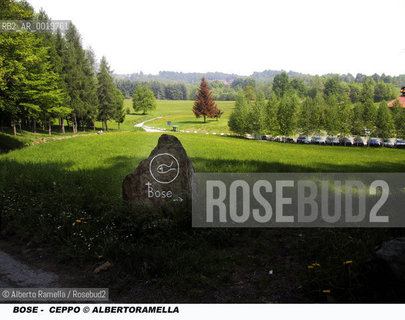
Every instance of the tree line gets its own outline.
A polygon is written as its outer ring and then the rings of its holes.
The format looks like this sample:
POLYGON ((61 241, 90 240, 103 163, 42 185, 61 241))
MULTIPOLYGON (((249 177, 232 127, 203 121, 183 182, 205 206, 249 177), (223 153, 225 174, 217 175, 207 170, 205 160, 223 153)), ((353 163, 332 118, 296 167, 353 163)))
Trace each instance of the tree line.
POLYGON ((337 78, 329 78, 322 86, 313 86, 303 91, 305 87, 297 86, 296 79, 289 79, 288 74, 284 73, 275 77, 272 86, 272 91, 267 102, 262 91, 256 93, 240 88, 235 104, 235 108, 229 119, 229 126, 232 131, 238 134, 269 134, 275 136, 287 136, 296 134, 311 135, 323 132, 331 136, 340 135, 375 135, 383 138, 398 137, 405 137, 405 110, 397 99, 392 108, 387 107, 387 102, 393 95, 389 86, 375 84, 372 79, 360 85, 344 86, 337 78))
MULTIPOLYGON (((370 79, 377 83, 381 81, 385 83, 390 83, 398 87, 405 83, 405 75, 392 76, 383 74, 380 75, 375 73, 370 76, 360 73, 353 75, 349 73, 345 74, 339 74, 329 73, 321 76, 326 80, 330 78, 336 78, 346 83, 363 83, 370 79)), ((285 73, 291 78, 289 79, 295 79, 303 81, 307 86, 311 85, 314 77, 319 77, 319 76, 290 71, 289 72, 273 70, 265 70, 261 72, 254 72, 250 77, 257 81, 271 81, 278 75, 285 73)))
MULTIPOLYGON (((234 80, 251 78, 257 82, 272 82, 275 77, 285 72, 292 79, 297 79, 303 81, 308 86, 310 85, 313 77, 319 77, 308 74, 292 71, 286 72, 283 70, 265 70, 261 72, 254 72, 249 76, 242 76, 235 74, 231 74, 219 72, 212 72, 202 73, 190 72, 186 73, 182 72, 164 71, 160 71, 157 75, 145 74, 142 72, 125 75, 116 74, 113 76, 117 79, 133 81, 148 81, 171 82, 176 82, 192 84, 198 84, 203 76, 205 77, 208 82, 218 80, 224 83, 231 84, 234 80)), ((373 81, 377 83, 381 81, 385 83, 390 83, 398 87, 405 83, 405 75, 392 76, 383 74, 380 75, 375 73, 370 76, 360 73, 353 75, 349 73, 345 74, 336 74, 331 73, 321 76, 326 80, 330 78, 336 78, 347 83, 355 82, 356 83, 364 83, 369 78, 373 79, 373 81)))
MULTIPOLYGON (((294 91, 300 98, 309 97, 313 98, 320 93, 325 92, 334 92, 337 94, 348 94, 352 103, 356 103, 360 101, 362 95, 366 91, 370 98, 375 102, 393 99, 398 95, 399 87, 390 81, 395 78, 384 76, 367 76, 361 75, 357 78, 338 75, 316 76, 312 76, 302 79, 295 77, 291 77, 285 72, 274 76, 271 81, 258 81, 253 78, 236 78, 230 83, 226 83, 218 80, 208 81, 212 91, 212 98, 218 101, 235 101, 238 95, 238 91, 242 89, 250 96, 254 98, 260 90, 268 100, 274 90, 283 90, 282 86, 286 85, 285 90, 294 91), (288 78, 288 83, 284 80, 288 78), (351 79, 351 82, 346 82, 351 79)), ((115 79, 116 84, 126 98, 131 98, 136 87, 142 85, 147 85, 154 94, 156 99, 179 100, 194 100, 198 92, 198 84, 192 84, 184 82, 167 82, 155 80, 148 81, 142 80, 115 79)))
MULTIPOLYGON (((191 84, 184 82, 168 82, 152 80, 151 81, 139 80, 134 81, 132 80, 119 79, 115 78, 115 83, 118 89, 120 89, 125 98, 129 99, 133 98, 133 94, 137 87, 146 85, 153 93, 156 99, 165 100, 194 100, 198 93, 199 84, 191 84)), ((237 90, 221 81, 216 80, 209 82, 209 84, 212 90, 212 95, 215 100, 222 101, 235 101, 237 94, 237 90)), ((258 83, 257 88, 261 87, 258 83)))
POLYGON ((209 81, 212 81, 220 79, 230 82, 240 76, 233 74, 229 74, 221 72, 208 72, 206 73, 188 72, 160 71, 157 75, 145 74, 141 71, 138 73, 134 73, 129 75, 125 75, 115 74, 114 77, 118 79, 128 80, 151 81, 174 82, 178 82, 194 84, 198 84, 203 76, 209 81))
POLYGON ((121 91, 125 98, 133 98, 133 94, 138 87, 147 85, 147 86, 153 93, 156 99, 165 100, 187 100, 191 96, 190 89, 195 86, 188 87, 183 83, 166 83, 158 81, 135 81, 119 79, 115 79, 115 83, 117 87, 121 91))
MULTIPOLYGON (((60 32, 52 33, 0 33, 0 126, 10 125, 15 136, 18 126, 21 132, 25 128, 36 132, 38 125, 48 129, 49 135, 55 121, 59 121, 61 132, 65 133, 65 120, 68 127, 75 133, 80 129, 84 130, 89 127, 95 129, 96 120, 102 121, 104 129, 108 131, 107 120, 115 120, 118 124, 124 122, 125 114, 123 107, 124 96, 115 86, 111 71, 104 56, 97 67, 93 50, 85 50, 81 43, 81 37, 73 23, 63 36, 60 32)), ((45 21, 49 19, 45 12, 35 13, 32 7, 25 1, 1 0, 0 16, 4 19, 38 20, 45 21)))

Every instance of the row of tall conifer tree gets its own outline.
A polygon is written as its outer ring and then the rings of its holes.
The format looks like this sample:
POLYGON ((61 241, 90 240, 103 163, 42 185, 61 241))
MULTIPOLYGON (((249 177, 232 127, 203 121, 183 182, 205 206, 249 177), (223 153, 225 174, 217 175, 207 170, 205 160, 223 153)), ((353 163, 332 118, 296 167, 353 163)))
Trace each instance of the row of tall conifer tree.
MULTIPOLYGON (((125 114, 123 107, 124 96, 116 87, 113 80, 111 71, 104 56, 97 65, 94 52, 90 49, 83 49, 80 34, 74 25, 70 24, 69 28, 64 34, 60 32, 48 33, 31 33, 27 32, 11 33, 0 33, 0 124, 2 129, 10 125, 15 136, 17 129, 27 129, 36 132, 39 126, 51 133, 52 125, 59 121, 61 132, 65 133, 65 125, 75 133, 79 130, 90 128, 95 129, 97 120, 102 121, 104 129, 108 130, 107 120, 115 120, 118 124, 124 122, 125 114)), ((2 20, 33 20, 48 21, 48 17, 44 11, 36 13, 28 2, 11 0, 0 0, 0 16, 2 20)))

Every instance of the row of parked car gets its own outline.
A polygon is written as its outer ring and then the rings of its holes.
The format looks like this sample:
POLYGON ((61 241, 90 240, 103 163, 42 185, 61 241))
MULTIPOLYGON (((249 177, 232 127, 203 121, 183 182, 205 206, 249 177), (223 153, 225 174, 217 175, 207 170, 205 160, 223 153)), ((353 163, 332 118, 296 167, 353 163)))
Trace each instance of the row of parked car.
POLYGON ((261 137, 264 140, 272 141, 289 143, 308 144, 329 145, 352 146, 362 146, 376 147, 405 148, 405 143, 404 139, 400 139, 398 138, 393 141, 390 139, 384 139, 370 138, 366 141, 360 137, 356 137, 352 139, 345 137, 335 138, 337 137, 328 137, 325 139, 319 136, 312 136, 310 140, 307 136, 300 136, 296 139, 288 137, 271 137, 266 135, 261 137))

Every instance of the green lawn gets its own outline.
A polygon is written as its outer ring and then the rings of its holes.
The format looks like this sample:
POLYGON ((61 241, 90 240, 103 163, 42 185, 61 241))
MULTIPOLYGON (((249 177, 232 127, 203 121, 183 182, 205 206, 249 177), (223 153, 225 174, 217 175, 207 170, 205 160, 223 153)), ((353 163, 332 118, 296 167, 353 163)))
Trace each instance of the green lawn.
MULTIPOLYGON (((405 172, 405 150, 378 148, 335 147, 326 146, 287 144, 272 142, 245 140, 233 137, 188 133, 177 133, 195 167, 197 172, 405 172)), ((108 184, 93 187, 108 188, 118 194, 120 190, 120 184, 124 176, 136 167, 141 160, 147 157, 156 144, 160 133, 130 132, 105 133, 101 136, 95 135, 57 141, 50 143, 37 145, 0 156, 0 160, 3 164, 1 173, 9 175, 13 165, 20 167, 38 166, 42 167, 53 166, 60 171, 73 171, 84 170, 88 175, 97 172, 96 178, 108 180, 108 184), (4 164, 11 167, 4 170, 4 164)), ((33 175, 31 171, 24 170, 18 174, 33 175)))
POLYGON ((168 120, 173 125, 179 126, 179 130, 190 131, 207 132, 226 133, 230 131, 227 124, 230 115, 234 106, 234 102, 222 101, 217 102, 218 106, 224 113, 218 121, 215 119, 207 119, 207 123, 204 123, 202 117, 197 119, 192 112, 193 101, 158 101, 158 106, 155 113, 164 117, 150 122, 146 125, 158 128, 168 128, 167 124, 168 120))
MULTIPOLYGON (((148 122, 147 126, 163 129, 172 129, 167 124, 168 120, 174 125, 179 125, 179 130, 190 131, 208 132, 225 133, 229 132, 228 124, 228 120, 234 106, 234 101, 218 101, 217 105, 225 113, 218 121, 214 119, 207 119, 207 123, 203 123, 203 118, 196 119, 192 111, 194 101, 174 100, 157 100, 157 108, 146 115, 138 114, 133 113, 132 102, 129 98, 124 101, 125 110, 128 106, 131 110, 131 114, 126 116, 124 124, 120 126, 124 130, 130 130, 136 122, 137 123, 159 117, 161 118, 148 122)), ((112 128, 116 128, 116 124, 112 123, 112 128)))
MULTIPOLYGON (((89 278, 87 285, 110 287, 113 299, 128 294, 127 301, 137 302, 141 301, 240 302, 311 301, 366 301, 379 292, 371 288, 362 270, 363 263, 371 259, 375 247, 383 241, 399 234, 401 230, 286 229, 268 230, 191 229, 189 211, 170 212, 131 211, 122 202, 121 185, 125 175, 132 171, 155 147, 161 133, 131 132, 113 132, 102 135, 82 136, 35 145, 0 155, 0 189, 1 235, 9 239, 17 239, 34 247, 45 247, 64 264, 76 264, 87 270, 108 260, 115 264, 109 272, 89 278), (312 272, 306 267, 315 263, 321 266, 312 272), (143 293, 135 297, 130 291, 134 288, 143 293), (351 266, 342 265, 345 260, 354 260, 351 266), (139 290, 138 284, 153 283, 139 290), (324 289, 332 289, 330 296, 323 293, 324 289), (269 278, 268 270, 275 270, 275 274, 269 278)), ((378 148, 359 148, 288 144, 240 139, 235 137, 188 133, 177 133, 197 172, 405 172, 405 150, 378 148)))
MULTIPOLYGON (((197 119, 192 112, 193 101, 177 100, 157 100, 157 108, 154 110, 144 115, 133 111, 131 99, 124 99, 124 109, 130 108, 130 114, 126 115, 124 123, 120 124, 120 129, 118 129, 118 124, 114 121, 108 121, 109 130, 113 132, 120 131, 134 131, 139 130, 134 128, 135 124, 158 117, 163 117, 147 123, 147 125, 162 129, 172 129, 167 126, 167 122, 171 121, 173 125, 178 125, 180 130, 205 132, 228 133, 229 129, 227 125, 228 120, 234 106, 234 102, 230 101, 218 101, 217 105, 224 113, 220 120, 211 119, 207 119, 207 123, 203 124, 203 118, 197 119)), ((21 140, 28 144, 39 138, 49 139, 48 128, 37 127, 38 133, 34 134, 29 131, 23 129, 22 133, 17 129, 18 136, 24 136, 21 140)), ((61 134, 59 125, 55 119, 52 129, 52 136, 65 136, 72 135, 72 129, 67 127, 67 123, 65 122, 66 134, 61 134)), ((90 127, 84 130, 80 127, 77 134, 90 134, 95 132, 90 127)), ((102 129, 102 123, 96 120, 96 130, 102 129)), ((10 134, 12 129, 4 127, 5 133, 10 134)))

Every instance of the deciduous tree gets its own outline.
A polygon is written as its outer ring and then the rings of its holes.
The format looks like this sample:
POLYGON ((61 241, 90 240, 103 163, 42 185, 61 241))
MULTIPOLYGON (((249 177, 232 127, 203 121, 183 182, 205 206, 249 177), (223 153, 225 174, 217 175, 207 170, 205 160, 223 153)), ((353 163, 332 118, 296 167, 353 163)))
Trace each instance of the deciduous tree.
POLYGON ((391 109, 392 113, 392 117, 394 122, 396 134, 397 137, 405 137, 405 110, 402 106, 400 102, 396 99, 391 109))
POLYGON ((381 138, 388 138, 392 137, 395 131, 395 127, 391 112, 389 108, 385 102, 381 102, 379 105, 376 118, 376 127, 381 138))
POLYGON ((281 74, 275 76, 273 82, 272 89, 278 97, 282 97, 286 94, 288 93, 291 88, 290 81, 289 83, 289 78, 286 72, 282 72, 281 74))
POLYGON ((133 108, 135 112, 143 112, 143 114, 146 114, 146 112, 156 109, 156 99, 153 93, 154 92, 150 90, 146 84, 145 85, 137 86, 133 94, 133 108))
POLYGON ((266 125, 266 118, 265 107, 266 105, 264 95, 261 91, 259 91, 256 97, 256 99, 251 109, 249 122, 251 123, 253 133, 262 135, 265 131, 266 125))
POLYGON ((299 105, 298 99, 294 96, 290 96, 286 95, 287 96, 282 97, 278 110, 277 117, 279 125, 279 131, 282 136, 287 136, 294 133, 296 129, 297 123, 297 113, 299 105))
POLYGON ((270 96, 265 109, 266 125, 266 130, 269 134, 274 135, 278 134, 279 130, 279 126, 277 116, 279 104, 279 100, 275 94, 274 91, 270 96))

